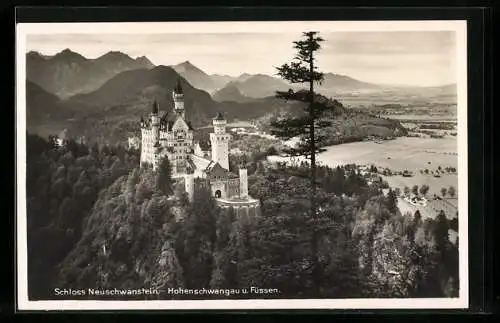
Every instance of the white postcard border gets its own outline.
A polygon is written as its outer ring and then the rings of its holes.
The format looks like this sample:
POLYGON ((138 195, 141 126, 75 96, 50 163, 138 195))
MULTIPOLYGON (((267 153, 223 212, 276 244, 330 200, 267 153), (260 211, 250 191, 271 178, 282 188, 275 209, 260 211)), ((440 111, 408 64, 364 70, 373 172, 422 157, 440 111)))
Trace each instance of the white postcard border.
POLYGON ((245 309, 448 309, 468 308, 469 299, 468 228, 467 109, 467 22, 463 20, 434 20, 432 21, 326 21, 248 22, 173 22, 75 23, 21 23, 16 26, 16 112, 17 217, 16 221, 17 239, 16 243, 17 261, 17 310, 203 310, 226 309, 232 310, 245 309), (279 33, 284 27, 288 32, 295 31, 299 33, 309 30, 315 30, 320 32, 375 31, 439 31, 448 30, 456 32, 457 69, 458 157, 459 243, 459 272, 460 286, 458 298, 382 299, 290 299, 213 300, 180 301, 176 300, 150 301, 63 300, 51 301, 28 301, 27 263, 26 198, 25 184, 26 180, 26 36, 30 34, 90 34, 94 33, 123 34, 196 33, 243 33, 279 33))

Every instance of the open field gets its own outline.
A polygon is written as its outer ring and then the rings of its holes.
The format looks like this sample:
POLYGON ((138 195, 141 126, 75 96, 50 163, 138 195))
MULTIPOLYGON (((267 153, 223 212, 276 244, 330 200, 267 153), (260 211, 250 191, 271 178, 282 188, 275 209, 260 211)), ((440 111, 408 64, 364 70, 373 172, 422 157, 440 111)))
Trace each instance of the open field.
POLYGON ((408 187, 411 189, 413 185, 418 185, 419 187, 425 184, 429 186, 429 195, 438 194, 436 195, 441 195, 441 188, 443 187, 447 188, 452 186, 456 189, 458 195, 458 179, 457 175, 450 174, 448 175, 443 175, 439 178, 436 178, 430 175, 425 175, 417 174, 413 177, 391 176, 381 176, 386 180, 390 186, 394 188, 399 187, 402 191, 406 185, 408 187))
POLYGON ((408 212, 413 215, 418 209, 423 217, 423 219, 430 218, 434 219, 438 214, 440 210, 443 210, 448 219, 456 218, 456 213, 457 209, 456 203, 457 199, 448 198, 444 200, 435 200, 429 199, 426 206, 419 206, 413 205, 407 201, 400 197, 398 200, 398 206, 402 214, 408 212))
MULTIPOLYGON (((458 178, 456 174, 444 174, 437 178, 430 175, 420 174, 420 169, 436 170, 439 165, 443 168, 451 166, 457 168, 458 161, 457 150, 457 141, 455 137, 446 137, 442 139, 401 137, 394 140, 384 141, 378 144, 371 141, 356 142, 328 147, 326 152, 319 154, 317 158, 319 163, 333 167, 345 164, 374 165, 378 168, 388 168, 394 171, 402 171, 406 169, 414 173, 414 177, 390 176, 384 176, 391 187, 398 187, 402 189, 406 186, 421 185, 426 184, 430 186, 429 194, 439 194, 442 187, 454 186, 458 191, 458 178)), ((284 157, 270 156, 270 161, 290 161, 290 158, 284 157)))
POLYGON ((457 122, 457 118, 456 116, 446 115, 433 115, 425 114, 421 115, 417 114, 392 114, 388 115, 380 115, 380 117, 392 119, 402 121, 408 120, 410 121, 433 122, 448 122, 455 123, 457 122))

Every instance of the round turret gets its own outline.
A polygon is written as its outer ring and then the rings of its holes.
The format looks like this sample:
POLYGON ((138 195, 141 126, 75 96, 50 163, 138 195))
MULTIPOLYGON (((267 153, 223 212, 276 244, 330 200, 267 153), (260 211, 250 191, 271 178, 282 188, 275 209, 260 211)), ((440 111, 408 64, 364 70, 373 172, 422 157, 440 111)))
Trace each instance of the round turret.
MULTIPOLYGON (((227 122, 225 118, 221 112, 218 112, 216 116, 213 120, 213 124, 216 133, 221 133, 220 129, 221 130, 225 130, 225 125, 226 127, 227 122), (218 130, 220 131, 217 131, 218 130)), ((224 132, 226 131, 221 131, 224 132)))
POLYGON ((218 121, 226 121, 226 120, 222 112, 219 111, 216 116, 213 120, 215 121, 213 122, 218 121))
POLYGON ((217 162, 225 169, 229 169, 228 153, 229 147, 229 142, 230 136, 226 132, 226 119, 220 111, 213 120, 213 124, 214 132, 210 134, 210 138, 212 149, 212 160, 217 162))

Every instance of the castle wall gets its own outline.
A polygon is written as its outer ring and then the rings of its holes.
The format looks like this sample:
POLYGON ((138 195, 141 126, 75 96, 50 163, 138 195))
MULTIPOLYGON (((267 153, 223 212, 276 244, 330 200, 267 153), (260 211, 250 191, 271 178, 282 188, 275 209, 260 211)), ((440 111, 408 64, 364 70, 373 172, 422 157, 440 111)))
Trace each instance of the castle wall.
POLYGON ((248 184, 247 169, 239 169, 239 190, 240 198, 244 198, 243 199, 248 197, 248 184))
POLYGON ((230 198, 239 197, 240 195, 240 180, 238 179, 229 179, 231 180, 227 180, 227 197, 230 198))
POLYGON ((214 182, 210 182, 212 194, 212 196, 217 197, 217 192, 220 191, 220 198, 227 198, 227 195, 226 182, 222 181, 218 181, 214 182))
POLYGON ((203 171, 202 169, 196 168, 194 171, 194 176, 200 178, 205 178, 206 176, 206 175, 203 171))
POLYGON ((249 199, 248 201, 240 202, 236 202, 220 200, 216 200, 217 206, 223 209, 230 209, 234 211, 236 216, 256 216, 260 215, 260 201, 253 199, 249 199))
POLYGON ((153 161, 153 153, 154 155, 153 146, 154 145, 153 138, 152 129, 150 128, 142 128, 141 131, 141 164, 146 163, 152 163, 153 161))
POLYGON ((211 152, 210 151, 206 151, 202 150, 199 144, 196 144, 194 147, 193 151, 195 155, 196 155, 203 158, 210 158, 211 154, 211 152))

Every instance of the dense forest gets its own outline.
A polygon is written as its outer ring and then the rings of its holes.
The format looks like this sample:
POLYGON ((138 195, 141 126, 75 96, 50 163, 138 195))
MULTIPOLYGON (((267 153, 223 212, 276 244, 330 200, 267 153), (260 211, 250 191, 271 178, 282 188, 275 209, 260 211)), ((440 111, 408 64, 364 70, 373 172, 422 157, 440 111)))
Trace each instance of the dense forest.
MULTIPOLYGON (((318 167, 318 199, 320 216, 312 220, 308 215, 309 206, 308 165, 271 167, 262 163, 258 155, 244 161, 249 167, 249 193, 261 201, 261 211, 244 213, 218 208, 210 193, 202 188, 197 189, 191 202, 186 197, 183 183, 171 180, 168 160, 156 171, 140 169, 138 152, 118 146, 86 146, 70 140, 62 147, 58 147, 52 138, 48 140, 28 133, 27 150, 28 282, 30 299, 55 299, 54 288, 154 288, 165 291, 168 287, 237 289, 255 287, 279 289, 279 293, 256 297, 307 298, 391 297, 458 297, 458 243, 449 241, 448 230, 457 223, 450 223, 442 211, 434 219, 422 219, 419 213, 403 216, 398 210, 396 196, 392 190, 383 195, 381 182, 369 185, 354 165, 332 168, 318 167), (318 251, 313 252, 308 237, 312 229, 319 233, 318 251), (315 271, 310 270, 313 253, 321 266, 315 271)), ((137 297, 141 299, 195 298, 165 293, 158 295, 137 297)), ((253 295, 233 294, 232 298, 247 298, 253 295)))
POLYGON ((27 202, 28 258, 28 272, 30 297, 38 298, 47 296, 57 275, 55 266, 60 263, 79 240, 82 234, 82 223, 92 211, 94 204, 102 190, 108 187, 119 178, 128 174, 133 169, 137 167, 139 162, 138 152, 127 150, 120 146, 97 146, 87 147, 70 139, 63 148, 57 147, 54 136, 47 140, 36 135, 27 134, 26 198, 27 202))

